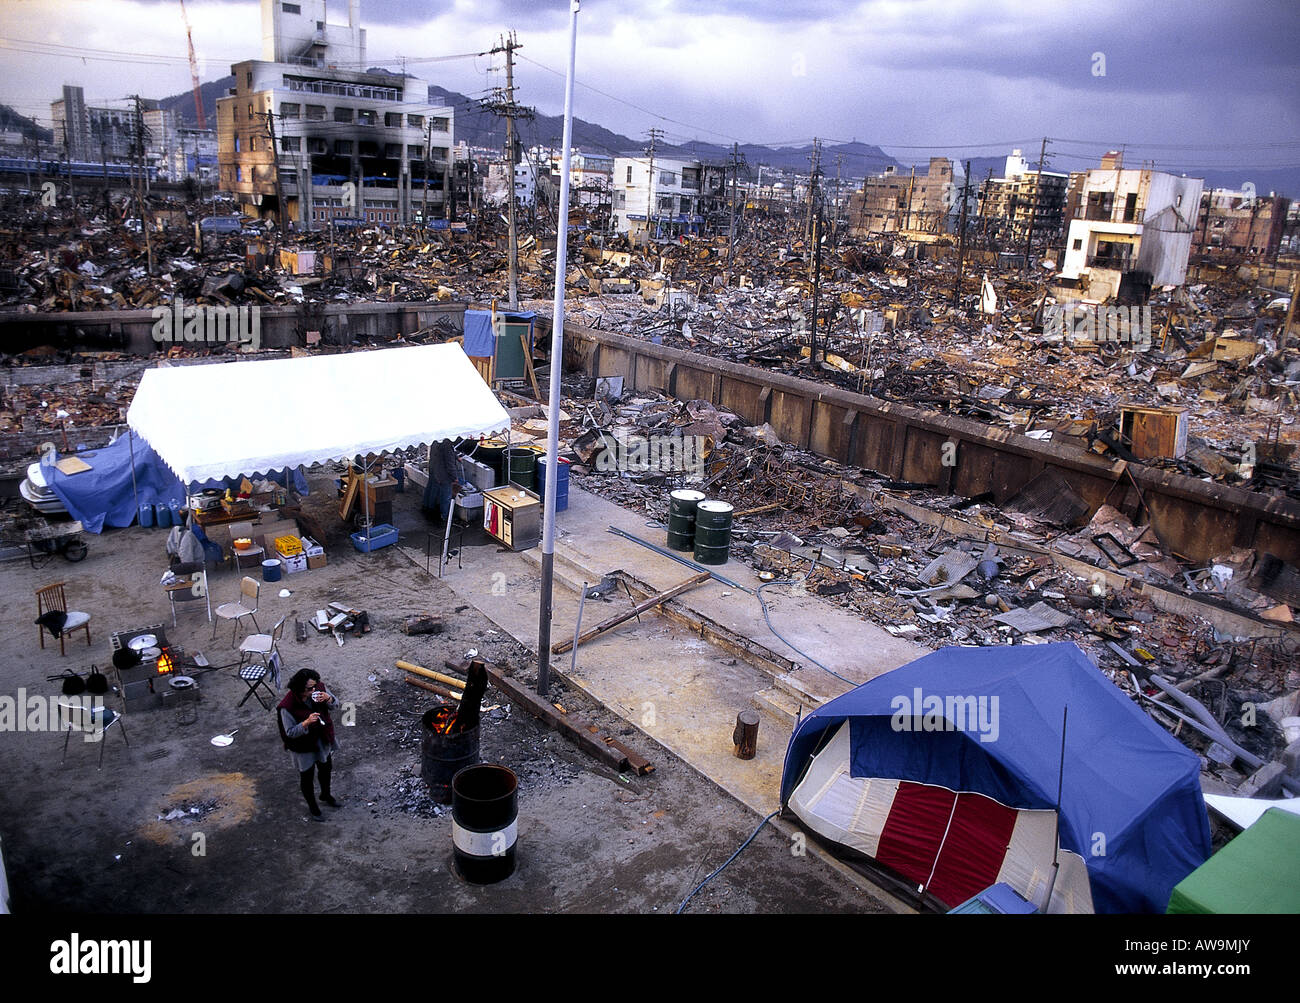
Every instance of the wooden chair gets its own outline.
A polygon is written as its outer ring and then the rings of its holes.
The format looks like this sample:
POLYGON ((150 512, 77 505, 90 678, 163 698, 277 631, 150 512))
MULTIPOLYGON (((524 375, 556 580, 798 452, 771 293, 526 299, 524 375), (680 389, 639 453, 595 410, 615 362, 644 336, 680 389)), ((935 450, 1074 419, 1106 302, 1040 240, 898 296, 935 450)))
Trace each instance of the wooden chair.
POLYGON ((220 604, 215 611, 213 636, 214 641, 220 620, 233 620, 231 647, 234 646, 239 620, 246 616, 251 617, 255 628, 261 631, 255 616, 258 605, 260 593, 260 584, 255 579, 246 576, 241 579, 239 601, 220 604), (252 606, 246 605, 246 599, 252 599, 252 606))
POLYGON ((42 650, 44 646, 44 635, 47 630, 60 641, 61 656, 66 654, 64 640, 65 636, 71 631, 85 629, 88 646, 92 644, 89 627, 90 615, 85 612, 68 611, 64 589, 65 583, 60 582, 45 586, 35 592, 38 602, 38 637, 42 650), (54 612, 65 613, 65 622, 57 631, 39 622, 39 618, 54 612))

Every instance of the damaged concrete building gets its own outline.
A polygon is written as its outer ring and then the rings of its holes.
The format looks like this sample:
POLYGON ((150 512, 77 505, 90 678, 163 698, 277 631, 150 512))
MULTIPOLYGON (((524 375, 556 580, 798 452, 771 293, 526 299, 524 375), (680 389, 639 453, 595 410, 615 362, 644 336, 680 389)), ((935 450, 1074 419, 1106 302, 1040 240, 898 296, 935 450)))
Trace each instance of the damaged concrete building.
POLYGON ((725 196, 724 171, 699 159, 685 159, 644 155, 614 157, 612 172, 614 230, 621 234, 644 233, 649 229, 662 236, 701 233, 711 213, 725 196))
POLYGON ((1182 285, 1185 281, 1204 180, 1147 169, 1100 168, 1087 171, 1080 194, 1079 216, 1071 220, 1057 286, 1065 296, 1100 301, 1110 298, 1144 302, 1153 287, 1182 285))
POLYGON ((996 239, 1019 245, 1029 239, 1030 229, 1043 244, 1054 243, 1064 226, 1068 174, 1031 169, 1019 148, 1006 158, 1003 177, 989 179, 980 187, 980 213, 986 234, 996 239))
POLYGON ((1278 256, 1292 200, 1271 193, 1263 197, 1250 190, 1234 190, 1217 188, 1202 194, 1200 205, 1200 218, 1196 231, 1192 252, 1197 258, 1224 259, 1252 257, 1273 260, 1278 256))
POLYGON ((953 162, 946 157, 931 157, 926 174, 917 177, 914 169, 905 177, 892 166, 880 175, 865 178, 862 189, 850 195, 848 211, 850 236, 857 237, 902 232, 944 233, 947 229, 947 219, 957 201, 953 162))
POLYGON ((429 104, 427 82, 411 75, 367 71, 365 32, 360 25, 360 0, 348 3, 348 25, 327 24, 324 0, 293 3, 262 0, 263 58, 232 65, 236 86, 217 102, 220 183, 222 190, 235 193, 239 207, 247 215, 294 223, 301 232, 317 228, 334 217, 354 217, 385 224, 412 222, 428 211, 442 216, 454 130, 454 109, 429 104))

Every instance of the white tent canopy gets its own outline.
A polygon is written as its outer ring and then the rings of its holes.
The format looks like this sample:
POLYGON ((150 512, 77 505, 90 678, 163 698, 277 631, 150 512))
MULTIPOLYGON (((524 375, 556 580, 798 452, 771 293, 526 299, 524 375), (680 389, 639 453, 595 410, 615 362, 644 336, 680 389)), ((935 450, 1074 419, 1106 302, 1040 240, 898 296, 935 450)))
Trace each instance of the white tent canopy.
POLYGON ((497 433, 509 428, 509 416, 457 343, 442 345, 388 349, 304 358, 156 368, 145 371, 127 415, 128 425, 140 434, 185 484, 248 475, 367 454, 388 452, 447 439, 497 433))

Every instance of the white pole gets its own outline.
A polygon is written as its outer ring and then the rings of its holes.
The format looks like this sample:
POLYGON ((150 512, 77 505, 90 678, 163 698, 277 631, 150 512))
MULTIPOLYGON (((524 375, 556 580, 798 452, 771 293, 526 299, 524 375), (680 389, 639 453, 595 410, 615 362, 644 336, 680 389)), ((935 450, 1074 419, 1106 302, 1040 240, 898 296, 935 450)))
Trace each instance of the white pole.
POLYGON ((545 697, 549 686, 549 665, 554 562, 555 516, 558 475, 558 432, 563 351, 564 302, 567 255, 568 210, 571 166, 571 145, 577 28, 580 0, 571 0, 569 61, 566 82, 561 174, 557 219, 557 240, 552 334, 549 371, 549 397, 546 481, 543 506, 542 577, 539 623, 538 670, 537 692, 545 697))

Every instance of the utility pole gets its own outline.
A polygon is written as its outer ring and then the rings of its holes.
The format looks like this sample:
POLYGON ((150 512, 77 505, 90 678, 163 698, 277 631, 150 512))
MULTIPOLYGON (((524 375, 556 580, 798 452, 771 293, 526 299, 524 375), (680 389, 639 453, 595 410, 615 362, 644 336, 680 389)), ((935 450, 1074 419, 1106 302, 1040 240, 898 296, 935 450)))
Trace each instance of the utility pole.
POLYGON ((988 248, 987 217, 988 201, 992 193, 991 184, 993 168, 989 167, 985 181, 981 188, 979 215, 979 229, 982 245, 986 251, 988 248))
POLYGON ((910 172, 907 198, 907 202, 905 224, 903 229, 910 231, 911 227, 912 205, 912 200, 915 176, 915 165, 913 165, 910 172))
POLYGON ((823 221, 822 202, 819 197, 812 213, 813 245, 812 261, 813 265, 813 296, 810 347, 810 367, 815 373, 818 359, 818 326, 820 301, 822 226, 823 221))
POLYGON ((730 205, 730 216, 728 236, 728 246, 724 285, 730 286, 733 255, 735 238, 736 196, 738 177, 738 169, 740 160, 738 152, 738 143, 733 142, 732 161, 732 179, 730 205))
POLYGON ((73 185, 73 177, 71 167, 71 152, 68 144, 67 127, 66 118, 64 124, 64 152, 67 175, 69 196, 73 211, 74 220, 76 217, 76 208, 75 193, 73 185))
POLYGON ((810 370, 816 372, 818 361, 818 328, 820 297, 822 228, 823 217, 820 184, 820 141, 814 138, 813 169, 810 181, 810 224, 813 252, 811 257, 813 293, 811 334, 810 343, 810 370))
MULTIPOLYGON (((428 192, 430 159, 431 149, 431 130, 432 120, 426 118, 426 146, 424 160, 423 193, 422 202, 422 227, 428 228, 427 196, 428 192)), ((446 175, 444 172, 444 215, 447 209, 446 200, 446 175)))
POLYGON ((805 239, 812 239, 814 204, 816 200, 817 179, 820 173, 821 144, 819 139, 814 136, 812 153, 810 156, 811 170, 805 230, 805 239))
POLYGON ((508 223, 508 304, 510 309, 518 309, 518 275, 515 191, 515 168, 517 160, 517 142, 515 134, 515 119, 529 119, 535 116, 530 109, 522 108, 515 102, 513 80, 513 52, 520 47, 513 30, 508 37, 502 36, 497 46, 488 51, 493 54, 505 52, 506 58, 506 86, 503 90, 497 87, 491 99, 481 104, 481 108, 506 119, 506 155, 508 179, 507 219, 508 223))
POLYGON ((837 153, 835 158, 836 164, 836 180, 834 204, 834 215, 831 230, 831 237, 833 245, 837 239, 839 218, 840 214, 840 195, 841 169, 845 158, 843 153, 837 153))
POLYGON ((655 189, 654 176, 654 163, 657 141, 663 137, 663 130, 653 127, 648 131, 649 143, 648 152, 647 204, 646 225, 647 241, 649 240, 652 220, 655 189))
MULTIPOLYGON (((815 232, 817 227, 814 218, 821 200, 820 183, 821 171, 820 167, 821 155, 821 144, 819 139, 814 136, 813 145, 813 151, 810 157, 811 168, 808 203, 808 223, 805 235, 807 239, 816 242, 819 235, 815 232)), ((814 301, 816 301, 817 279, 817 271, 810 259, 810 276, 814 281, 814 301)))
POLYGON ((957 265, 952 304, 954 309, 958 307, 962 280, 966 239, 966 225, 967 207, 970 184, 970 163, 968 160, 965 166, 965 177, 961 192, 961 207, 959 219, 959 241, 957 265))
POLYGON ((1030 219, 1025 248, 1025 263, 1028 270, 1032 248, 1032 243, 1035 226, 1037 207, 1043 196, 1043 187, 1042 174, 1045 164, 1045 154, 1048 138, 1044 137, 1040 150, 1040 154, 1031 210, 1030 219))
POLYGON ((146 244, 147 260, 147 274, 153 276, 153 260, 150 229, 147 218, 146 206, 148 194, 148 180, 144 155, 145 133, 140 96, 134 95, 136 134, 134 146, 135 159, 141 176, 140 187, 136 189, 137 194, 139 217, 146 244))
POLYGON ((101 160, 103 187, 103 200, 106 223, 111 223, 110 212, 109 184, 106 159, 106 143, 101 135, 101 160))
POLYGON ((277 207, 277 230, 283 235, 285 228, 285 216, 287 211, 282 192, 278 155, 273 121, 274 113, 269 109, 264 113, 268 139, 270 144, 271 163, 274 173, 274 182, 277 207))

